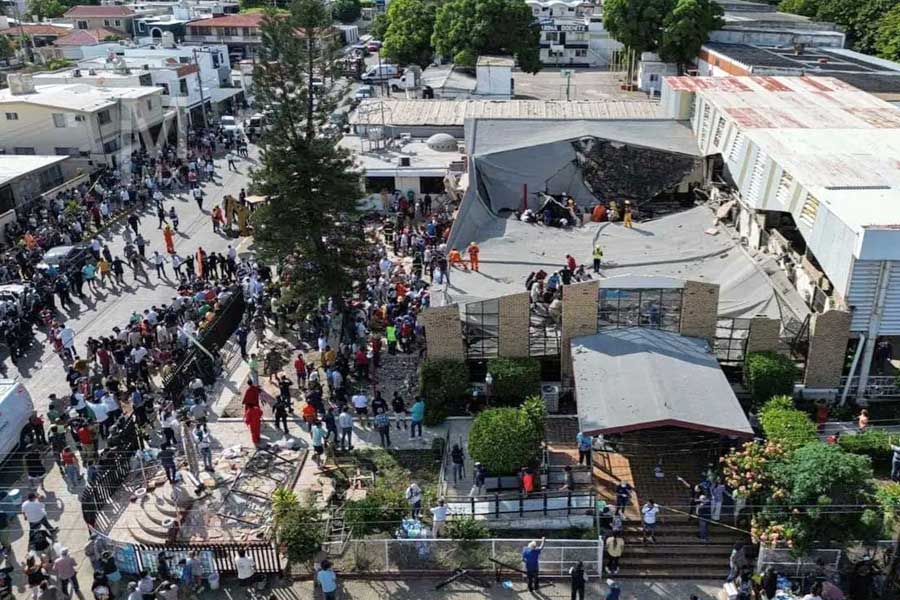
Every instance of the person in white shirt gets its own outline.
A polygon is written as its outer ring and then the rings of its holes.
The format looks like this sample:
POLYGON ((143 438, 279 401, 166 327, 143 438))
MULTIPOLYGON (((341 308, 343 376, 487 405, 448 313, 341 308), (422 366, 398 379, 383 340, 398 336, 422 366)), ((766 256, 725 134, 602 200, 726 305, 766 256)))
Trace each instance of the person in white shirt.
POLYGON ((654 543, 656 543, 655 532, 659 510, 659 506, 655 504, 653 500, 649 499, 647 503, 641 509, 643 525, 642 538, 642 542, 646 542, 648 538, 654 543))
POLYGON ((48 519, 45 506, 38 498, 36 493, 32 492, 28 496, 27 500, 22 503, 22 511, 29 525, 30 531, 34 531, 42 526, 52 533, 58 530, 53 528, 48 519))
POLYGON ((75 348, 75 334, 74 330, 66 325, 59 331, 58 335, 61 343, 67 356, 70 360, 78 358, 78 354, 75 348))
POLYGON ((360 418, 362 428, 366 426, 368 422, 368 399, 365 393, 360 392, 351 396, 351 402, 354 408, 358 418, 360 418))
POLYGON ((440 499, 437 506, 430 509, 432 516, 432 537, 436 539, 440 537, 447 518, 448 508, 445 504, 444 499, 440 499))
POLYGON ((238 558, 236 561, 236 565, 239 583, 242 587, 249 587, 252 583, 255 572, 255 564, 252 558, 246 556, 246 552, 242 549, 238 551, 238 558))
POLYGON ((338 425, 340 432, 340 448, 343 452, 344 449, 351 450, 353 449, 352 442, 353 420, 352 416, 345 407, 338 416, 338 425))
POLYGON ((411 517, 414 519, 418 519, 421 513, 422 491, 415 481, 412 481, 405 491, 405 497, 411 508, 411 517))

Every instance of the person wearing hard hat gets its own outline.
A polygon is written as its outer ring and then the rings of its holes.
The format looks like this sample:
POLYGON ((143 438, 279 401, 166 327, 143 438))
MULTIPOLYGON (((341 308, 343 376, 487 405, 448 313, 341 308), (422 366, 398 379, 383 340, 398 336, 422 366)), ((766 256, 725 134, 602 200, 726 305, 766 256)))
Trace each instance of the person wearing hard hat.
POLYGON ((454 266, 458 266, 464 270, 468 270, 464 262, 458 249, 454 248, 449 252, 448 259, 448 269, 454 266))
POLYGON ((600 244, 596 244, 594 248, 592 253, 593 263, 593 269, 594 273, 599 273, 600 267, 603 257, 603 252, 602 248, 600 244))
POLYGON ((470 261, 470 265, 473 271, 479 271, 479 255, 480 249, 478 245, 475 241, 472 241, 468 248, 468 254, 470 261))
POLYGON ((623 224, 625 228, 632 228, 632 207, 630 201, 625 201, 624 213, 623 220, 623 224))

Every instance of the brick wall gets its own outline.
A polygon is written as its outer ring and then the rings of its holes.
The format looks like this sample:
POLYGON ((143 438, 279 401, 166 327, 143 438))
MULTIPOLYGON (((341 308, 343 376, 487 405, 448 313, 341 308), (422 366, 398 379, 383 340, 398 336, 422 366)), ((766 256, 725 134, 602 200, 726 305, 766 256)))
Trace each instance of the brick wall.
POLYGON ((574 337, 597 334, 597 313, 599 281, 588 281, 583 283, 574 284, 563 287, 561 339, 561 365, 563 375, 572 375, 570 341, 574 337))
POLYGON ((529 353, 529 321, 530 305, 528 292, 518 293, 501 297, 499 301, 499 356, 511 358, 527 357, 529 353))
POLYGON ((777 352, 780 348, 780 332, 781 324, 779 320, 762 317, 755 317, 751 320, 749 334, 745 351, 746 353, 757 352, 777 352))
POLYGON ((464 344, 459 309, 456 304, 447 306, 427 308, 419 315, 418 319, 424 327, 426 332, 428 357, 433 359, 444 358, 465 360, 464 344))
POLYGON ((804 381, 805 385, 811 388, 833 388, 839 385, 843 369, 848 342, 850 322, 850 312, 841 310, 831 310, 824 313, 813 315, 810 322, 809 346, 804 381))
POLYGON ((683 299, 681 329, 680 333, 685 336, 705 338, 712 344, 716 331, 719 291, 718 285, 694 281, 685 281, 683 292, 683 299))

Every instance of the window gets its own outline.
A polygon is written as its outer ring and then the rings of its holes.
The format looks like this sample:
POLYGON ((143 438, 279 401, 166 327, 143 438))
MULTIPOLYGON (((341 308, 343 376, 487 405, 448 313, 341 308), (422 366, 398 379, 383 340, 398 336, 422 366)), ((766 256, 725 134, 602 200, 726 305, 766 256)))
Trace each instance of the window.
POLYGON ((75 116, 74 120, 77 122, 84 122, 85 120, 85 119, 84 115, 75 115, 75 116))
POLYGON ((557 42, 558 40, 558 32, 545 32, 545 40, 549 42, 557 42))
POLYGON ((59 156, 76 156, 80 154, 79 148, 65 147, 55 147, 55 154, 59 156))
POLYGON ((188 87, 187 80, 183 78, 179 79, 179 83, 180 95, 187 96, 188 94, 188 87))
POLYGON ((472 302, 464 305, 463 316, 463 333, 466 357, 470 359, 479 359, 490 358, 499 356, 499 298, 480 302, 472 302))
POLYGON ((118 140, 114 139, 110 141, 103 144, 103 150, 105 154, 109 154, 114 152, 118 150, 119 146, 118 144, 118 140))
POLYGON ((190 64, 191 60, 191 58, 187 56, 180 56, 179 59, 179 63, 182 64, 190 64))
POLYGON ((18 120, 18 114, 15 112, 6 112, 5 115, 6 120, 18 120))
POLYGON ((252 37, 253 35, 253 28, 248 27, 244 27, 243 29, 242 27, 242 35, 245 37, 252 37))
POLYGON ((104 26, 109 27, 111 26, 111 21, 107 19, 105 19, 104 22, 104 26))
POLYGON ((657 74, 650 74, 649 77, 649 81, 652 83, 658 82, 659 80, 659 75, 657 74))
POLYGON ((87 21, 77 21, 77 28, 79 29, 86 30, 89 28, 88 23, 87 21))
POLYGON ((153 109, 153 103, 152 99, 148 99, 147 102, 147 107, 149 111, 152 111, 153 109))
POLYGON ((161 84, 156 84, 163 89, 163 95, 169 95, 170 93, 169 87, 168 84, 164 83, 159 83, 161 84))
POLYGON ((35 155, 35 149, 32 147, 14 147, 14 154, 19 155, 35 155))
POLYGON ((151 75, 146 73, 139 76, 139 85, 143 87, 149 87, 153 86, 151 75))
POLYGON ((117 19, 114 22, 117 27, 121 26, 121 21, 117 19))
POLYGON ((585 49, 575 49, 573 54, 577 57, 586 57, 587 55, 587 50, 585 49))
POLYGON ((104 125, 111 122, 111 116, 109 110, 103 110, 98 113, 98 120, 100 125, 104 125))
POLYGON ((57 164, 50 167, 40 172, 39 177, 41 191, 47 190, 62 184, 64 180, 60 166, 57 164))
POLYGON ((62 113, 53 113, 52 117, 53 117, 54 126, 57 128, 66 128, 66 115, 62 113))
POLYGON ((599 292, 598 307, 598 330, 625 327, 644 327, 675 332, 680 332, 682 297, 682 290, 678 288, 618 289, 601 288, 599 292))
POLYGON ((220 53, 216 52, 212 53, 211 54, 213 67, 217 69, 220 65, 221 63, 221 58, 220 53))

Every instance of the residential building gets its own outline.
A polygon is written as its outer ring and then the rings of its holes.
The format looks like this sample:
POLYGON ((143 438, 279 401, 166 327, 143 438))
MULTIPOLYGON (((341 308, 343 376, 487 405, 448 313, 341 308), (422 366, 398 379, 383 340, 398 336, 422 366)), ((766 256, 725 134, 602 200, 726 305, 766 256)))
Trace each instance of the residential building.
POLYGON ((71 8, 65 13, 64 17, 73 24, 76 29, 86 30, 107 29, 116 31, 127 36, 131 35, 134 31, 134 25, 135 11, 126 6, 108 5, 99 6, 89 5, 79 5, 71 8))
POLYGON ((83 84, 60 84, 35 86, 31 74, 9 75, 9 89, 0 90, 0 148, 5 154, 24 155, 55 155, 72 157, 67 166, 72 169, 94 170, 102 166, 124 166, 133 150, 139 147, 153 147, 174 115, 163 110, 161 87, 99 87, 83 84))
POLYGON ((100 28, 96 29, 77 29, 71 30, 67 35, 60 37, 53 42, 53 46, 59 50, 64 58, 73 59, 78 59, 83 55, 82 48, 87 47, 96 46, 123 39, 122 32, 105 28, 100 28))
POLYGON ((3 215, 13 209, 29 204, 45 192, 62 184, 65 179, 63 172, 62 164, 70 159, 66 156, 46 155, 25 156, 21 155, 5 155, 0 162, 0 221, 4 220, 3 215))
MULTIPOLYGON (((261 25, 265 15, 259 13, 231 15, 195 20, 188 23, 185 41, 192 44, 224 44, 228 46, 230 55, 235 61, 255 56, 262 42, 261 31, 261 25)), ((344 45, 344 36, 341 30, 333 26, 320 33, 319 43, 334 44, 340 46, 344 45)))
POLYGON ((659 96, 662 86, 662 81, 664 77, 678 74, 677 65, 663 61, 660 58, 657 54, 650 52, 643 52, 638 67, 638 71, 637 75, 638 89, 647 93, 652 96, 659 96))
POLYGON ((526 4, 530 7, 541 28, 540 57, 542 64, 557 66, 590 66, 597 63, 596 57, 590 52, 590 36, 589 27, 594 4, 588 0, 526 0, 526 4))
POLYGON ((710 33, 710 41, 724 43, 735 43, 774 47, 782 46, 789 47, 799 43, 811 46, 841 48, 845 45, 846 37, 839 27, 832 23, 816 21, 804 16, 779 12, 776 6, 770 3, 739 0, 716 0, 724 9, 723 19, 725 23, 722 28, 710 33))
POLYGON ((12 38, 18 38, 24 35, 32 42, 35 47, 44 47, 50 45, 58 39, 67 35, 72 32, 72 27, 62 26, 49 24, 19 23, 10 22, 7 17, 0 16, 0 34, 12 38))

